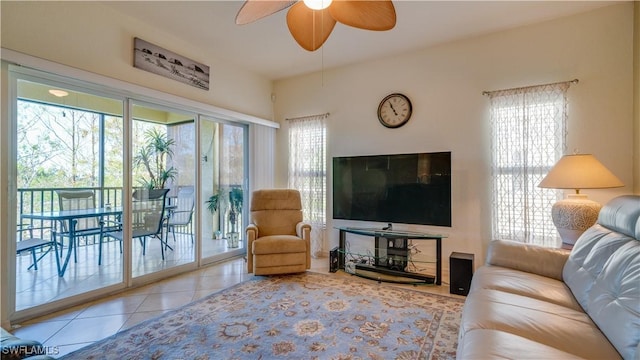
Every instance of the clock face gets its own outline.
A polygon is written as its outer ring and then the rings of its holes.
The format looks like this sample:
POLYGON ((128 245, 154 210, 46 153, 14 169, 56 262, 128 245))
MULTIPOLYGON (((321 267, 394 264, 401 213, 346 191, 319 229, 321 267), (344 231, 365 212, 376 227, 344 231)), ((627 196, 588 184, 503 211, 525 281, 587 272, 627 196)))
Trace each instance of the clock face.
POLYGON ((410 119, 412 112, 412 106, 410 100, 403 94, 394 93, 387 96, 381 101, 378 110, 378 119, 385 127, 392 128, 397 128, 405 124, 410 119))

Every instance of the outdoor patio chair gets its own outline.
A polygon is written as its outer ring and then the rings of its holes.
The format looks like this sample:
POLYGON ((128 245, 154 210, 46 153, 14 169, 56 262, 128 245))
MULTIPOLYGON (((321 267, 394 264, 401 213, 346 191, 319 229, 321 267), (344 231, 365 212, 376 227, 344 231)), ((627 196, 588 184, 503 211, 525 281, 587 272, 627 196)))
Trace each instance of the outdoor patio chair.
MULTIPOLYGON (((59 209, 62 211, 69 210, 96 209, 95 195, 93 190, 56 190, 59 202, 59 209)), ((100 235, 102 231, 102 219, 99 217, 89 217, 76 220, 75 237, 72 241, 76 241, 74 248, 74 261, 77 262, 77 250, 79 243, 79 238, 91 236, 100 235)), ((61 227, 61 232, 56 233, 56 235, 70 237, 70 231, 66 222, 62 222, 61 227)))
POLYGON ((167 236, 170 231, 173 235, 173 240, 176 241, 175 233, 177 227, 185 229, 190 234, 192 244, 194 241, 192 221, 195 203, 194 198, 194 186, 179 186, 177 197, 173 198, 171 205, 175 207, 169 211, 169 217, 167 223, 167 236))
POLYGON ((24 252, 30 252, 32 256, 32 263, 28 268, 29 271, 33 267, 35 271, 39 269, 37 263, 53 249, 54 247, 56 256, 57 263, 59 260, 57 255, 59 254, 57 246, 63 246, 52 239, 53 238, 48 239, 36 237, 34 235, 34 230, 40 230, 40 234, 43 234, 43 230, 50 228, 42 227, 35 228, 27 224, 19 224, 17 232, 18 236, 17 235, 16 251, 17 255, 21 255, 24 252), (39 256, 35 253, 39 250, 40 252, 39 256))
MULTIPOLYGON (((173 250, 166 242, 163 238, 163 230, 166 222, 165 207, 166 196, 169 189, 140 189, 133 192, 132 221, 132 238, 139 240, 143 248, 143 257, 146 253, 146 241, 149 236, 160 240, 162 259, 165 260, 165 247, 173 250)), ((112 231, 106 230, 100 235, 99 256, 99 265, 101 264, 102 256, 102 247, 104 236, 115 238, 122 243, 124 235, 123 230, 112 231)))

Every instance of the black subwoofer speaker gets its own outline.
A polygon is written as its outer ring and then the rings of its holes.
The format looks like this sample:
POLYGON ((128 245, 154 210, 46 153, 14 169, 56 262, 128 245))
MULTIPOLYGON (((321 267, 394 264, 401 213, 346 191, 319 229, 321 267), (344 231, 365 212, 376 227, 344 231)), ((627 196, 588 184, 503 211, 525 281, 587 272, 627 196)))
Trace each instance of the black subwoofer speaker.
POLYGON ((338 259, 339 253, 338 254, 339 248, 340 247, 336 247, 330 251, 330 258, 329 271, 333 273, 337 271, 339 266, 339 257, 338 259))
POLYGON ((467 296, 468 295, 470 286, 472 280, 474 265, 474 254, 453 252, 450 256, 450 293, 467 296))

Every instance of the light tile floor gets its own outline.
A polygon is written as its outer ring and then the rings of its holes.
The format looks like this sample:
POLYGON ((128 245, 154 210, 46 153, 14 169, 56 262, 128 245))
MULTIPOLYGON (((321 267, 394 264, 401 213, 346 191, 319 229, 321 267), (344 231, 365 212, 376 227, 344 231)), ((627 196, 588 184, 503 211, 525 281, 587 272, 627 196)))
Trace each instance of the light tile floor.
MULTIPOLYGON (((198 299, 246 280, 253 278, 254 274, 247 274, 245 259, 240 258, 227 261, 131 290, 97 301, 92 302, 23 323, 13 329, 12 333, 21 338, 37 340, 43 343, 50 355, 58 357, 102 339, 149 319, 198 299)), ((437 294, 460 297, 456 295, 449 295, 449 286, 407 285, 389 284, 389 286, 401 286, 437 294)), ((312 272, 328 273, 328 258, 312 259, 312 272)), ((352 276, 339 270, 334 276, 352 276)))

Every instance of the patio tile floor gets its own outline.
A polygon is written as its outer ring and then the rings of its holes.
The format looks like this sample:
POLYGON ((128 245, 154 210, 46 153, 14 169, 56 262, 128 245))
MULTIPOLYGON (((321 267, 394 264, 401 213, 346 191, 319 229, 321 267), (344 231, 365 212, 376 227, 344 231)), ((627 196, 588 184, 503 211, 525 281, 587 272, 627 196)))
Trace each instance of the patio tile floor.
MULTIPOLYGON (((122 276, 122 256, 119 243, 112 241, 103 244, 103 255, 102 264, 98 265, 98 244, 81 246, 77 248, 78 261, 74 263, 73 254, 63 278, 58 276, 54 252, 52 251, 38 262, 38 270, 28 269, 32 262, 30 252, 17 257, 16 264, 16 309, 20 310, 79 294, 91 290, 121 282, 122 276)), ((133 243, 132 264, 134 278, 135 277, 194 261, 193 246, 189 234, 177 234, 175 243, 173 237, 169 237, 169 245, 174 249, 165 251, 165 260, 161 260, 160 242, 156 239, 151 239, 147 241, 146 255, 142 256, 142 247, 137 240, 133 243)), ((225 239, 217 240, 208 239, 203 241, 202 256, 209 256, 227 251, 225 239)))

